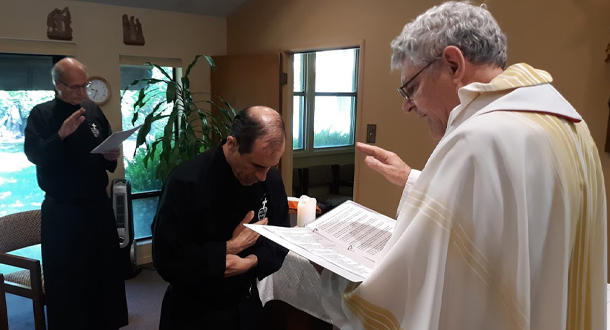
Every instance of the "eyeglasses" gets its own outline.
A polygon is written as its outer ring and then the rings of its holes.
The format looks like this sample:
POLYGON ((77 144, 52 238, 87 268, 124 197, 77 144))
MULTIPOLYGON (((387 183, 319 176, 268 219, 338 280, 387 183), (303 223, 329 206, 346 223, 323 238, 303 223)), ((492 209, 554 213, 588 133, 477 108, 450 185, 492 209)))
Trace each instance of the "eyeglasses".
POLYGON ((412 97, 414 92, 413 88, 406 89, 407 85, 408 85, 420 74, 433 63, 438 59, 434 59, 436 60, 431 61, 418 72, 410 79, 405 83, 401 86, 397 88, 399 92, 407 101, 412 102, 412 97))
POLYGON ((88 82, 84 84, 78 85, 69 85, 59 80, 56 80, 67 87, 72 91, 77 91, 79 90, 88 88, 90 85, 90 83, 88 82))

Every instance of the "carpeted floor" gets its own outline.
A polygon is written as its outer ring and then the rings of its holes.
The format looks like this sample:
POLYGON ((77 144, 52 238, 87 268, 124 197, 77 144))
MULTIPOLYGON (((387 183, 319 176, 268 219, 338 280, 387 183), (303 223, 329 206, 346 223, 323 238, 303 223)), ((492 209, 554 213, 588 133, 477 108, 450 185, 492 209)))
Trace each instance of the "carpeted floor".
MULTIPOLYGON (((146 265, 136 277, 125 281, 129 315, 129 324, 120 330, 158 330, 159 319, 162 300, 168 284, 161 278, 151 265, 146 265)), ((269 323, 268 330, 327 330, 336 329, 331 325, 293 307, 281 301, 270 301, 265 306, 265 316, 269 323)), ((35 330, 31 300, 10 294, 6 295, 10 330, 35 330)))
MULTIPOLYGON (((159 318, 162 299, 168 284, 160 278, 155 270, 147 266, 135 277, 125 281, 129 315, 129 325, 124 327, 120 330, 153 330, 158 329, 159 318)), ((10 294, 7 294, 7 304, 9 324, 9 330, 34 330, 33 313, 31 305, 31 300, 10 294)))

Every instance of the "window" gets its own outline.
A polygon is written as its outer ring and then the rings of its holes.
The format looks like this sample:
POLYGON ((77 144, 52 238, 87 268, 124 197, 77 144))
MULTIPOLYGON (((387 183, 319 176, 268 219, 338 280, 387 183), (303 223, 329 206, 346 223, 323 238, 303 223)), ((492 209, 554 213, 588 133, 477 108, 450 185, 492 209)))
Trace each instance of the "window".
POLYGON ((354 145, 356 108, 358 77, 357 73, 359 53, 359 48, 346 49, 301 53, 295 53, 294 58, 293 128, 293 147, 295 151, 309 152, 319 149, 347 147, 354 145))
MULTIPOLYGON (((8 54, 0 53, 0 216, 35 209, 40 209, 45 193, 39 188, 36 173, 36 166, 29 161, 24 152, 24 133, 30 111, 38 104, 52 100, 55 94, 50 71, 55 62, 64 56, 8 54)), ((11 252, 11 254, 41 260, 40 246, 31 246, 11 252)), ((0 273, 8 273, 22 270, 23 269, 1 264, 0 273)))
MULTIPOLYGON (((145 167, 143 160, 144 154, 142 145, 135 154, 137 134, 134 134, 123 143, 123 148, 125 175, 131 183, 134 223, 134 235, 136 239, 151 236, 151 224, 155 214, 162 184, 160 180, 156 179, 156 168, 158 164, 158 156, 145 167)), ((145 82, 132 86, 126 91, 127 86, 136 80, 145 78, 166 79, 164 75, 158 68, 145 65, 121 65, 121 93, 122 97, 121 104, 123 130, 142 124, 146 116, 158 102, 154 100, 149 101, 146 107, 141 109, 137 120, 132 126, 133 106, 138 98, 139 90, 145 86, 145 82)), ((150 142, 163 133, 163 129, 168 119, 154 122, 147 139, 150 142)), ((160 84, 148 86, 154 89, 152 98, 165 99, 166 85, 160 84)), ((171 67, 160 67, 172 77, 175 73, 175 69, 171 67)), ((156 150, 156 155, 161 153, 161 144, 156 150)), ((171 111, 172 104, 167 104, 167 111, 171 111)))
POLYGON ((36 105, 53 99, 55 95, 50 72, 54 62, 54 56, 44 55, 0 54, 0 160, 0 212, 0 216, 13 213, 40 208, 45 194, 38 186, 35 165, 28 161, 23 149, 25 128, 30 111, 36 105))

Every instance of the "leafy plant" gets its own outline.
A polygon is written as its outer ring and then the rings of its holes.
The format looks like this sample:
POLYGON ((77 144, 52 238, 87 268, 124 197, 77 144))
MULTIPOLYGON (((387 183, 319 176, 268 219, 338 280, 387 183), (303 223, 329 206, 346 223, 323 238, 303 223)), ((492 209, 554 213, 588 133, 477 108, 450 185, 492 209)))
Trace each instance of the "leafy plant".
MULTIPOLYGON (((134 113, 132 120, 132 126, 136 122, 140 114, 145 115, 144 123, 139 130, 136 142, 136 155, 140 146, 145 145, 142 161, 146 169, 161 148, 156 169, 156 177, 164 182, 172 170, 179 164, 191 158, 212 147, 218 146, 227 135, 232 121, 235 116, 235 111, 228 102, 219 97, 203 92, 191 92, 189 75, 193 67, 202 55, 197 55, 188 67, 184 76, 180 78, 173 78, 157 64, 147 62, 146 64, 157 68, 164 74, 164 79, 151 78, 139 79, 132 82, 127 88, 143 83, 146 85, 139 90, 138 97, 133 107, 134 113), (152 123, 168 118, 161 135, 148 142, 146 138, 151 130, 152 123), (210 99, 194 100, 195 95, 204 97, 208 95, 210 99), (160 83, 167 88, 149 88, 160 83), (149 113, 145 113, 144 108, 150 108, 149 104, 154 105, 149 113)), ((215 69, 216 65, 211 56, 204 56, 211 68, 215 69)))
MULTIPOLYGON (((126 162, 129 169, 126 173, 126 178, 130 180, 133 192, 143 192, 156 190, 160 190, 162 185, 160 181, 156 176, 154 172, 149 171, 144 164, 143 160, 146 155, 146 148, 138 148, 133 159, 126 158, 126 162)), ((151 166, 157 167, 159 163, 159 156, 162 151, 160 146, 155 150, 156 154, 151 156, 151 166)))

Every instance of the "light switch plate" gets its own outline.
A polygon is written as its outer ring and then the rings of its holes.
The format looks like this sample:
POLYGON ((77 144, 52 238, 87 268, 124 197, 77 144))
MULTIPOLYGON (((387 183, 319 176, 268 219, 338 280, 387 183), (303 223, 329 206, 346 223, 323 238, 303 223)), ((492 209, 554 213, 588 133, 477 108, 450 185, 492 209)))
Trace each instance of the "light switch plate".
POLYGON ((369 143, 375 143, 376 137, 376 124, 367 124, 366 142, 369 143))

